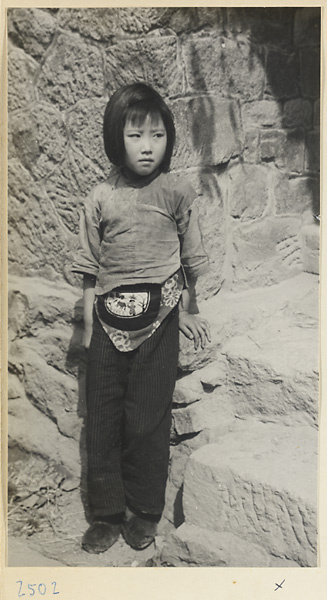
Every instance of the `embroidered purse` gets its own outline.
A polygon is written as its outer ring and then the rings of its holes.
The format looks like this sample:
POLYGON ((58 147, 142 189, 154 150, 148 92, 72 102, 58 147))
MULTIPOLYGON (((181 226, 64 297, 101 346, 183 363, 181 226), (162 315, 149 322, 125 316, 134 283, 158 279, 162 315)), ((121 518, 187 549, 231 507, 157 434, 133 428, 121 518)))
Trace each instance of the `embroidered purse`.
POLYGON ((97 297, 96 301, 99 317, 107 324, 112 327, 125 331, 133 331, 145 328, 156 320, 159 311, 161 298, 161 284, 138 284, 133 286, 120 286, 103 295, 97 297))

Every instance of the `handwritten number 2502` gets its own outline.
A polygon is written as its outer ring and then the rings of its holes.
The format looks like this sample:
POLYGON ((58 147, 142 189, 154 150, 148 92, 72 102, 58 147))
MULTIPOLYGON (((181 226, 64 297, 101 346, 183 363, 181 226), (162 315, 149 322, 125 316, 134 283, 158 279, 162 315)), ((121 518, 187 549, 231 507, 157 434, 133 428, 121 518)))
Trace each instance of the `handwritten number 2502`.
MULTIPOLYGON (((38 593, 42 596, 45 596, 47 589, 46 585, 44 583, 40 583, 38 584, 27 584, 27 589, 28 589, 30 593, 26 594, 29 596, 34 596, 36 591, 36 585, 38 593)), ((26 596, 25 592, 23 592, 23 583, 20 579, 15 583, 19 584, 19 588, 18 595, 19 598, 25 596, 26 596)), ((60 593, 56 590, 56 582, 51 582, 52 589, 50 592, 51 595, 56 595, 60 593)))

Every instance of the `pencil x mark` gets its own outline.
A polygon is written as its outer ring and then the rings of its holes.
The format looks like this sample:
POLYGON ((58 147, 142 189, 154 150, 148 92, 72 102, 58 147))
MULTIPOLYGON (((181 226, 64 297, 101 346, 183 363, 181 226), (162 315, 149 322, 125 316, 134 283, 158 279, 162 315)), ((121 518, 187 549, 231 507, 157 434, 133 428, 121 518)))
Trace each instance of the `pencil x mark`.
POLYGON ((279 584, 275 583, 276 587, 277 586, 274 591, 277 591, 277 589, 281 589, 283 584, 284 584, 285 580, 285 579, 280 583, 282 584, 279 584))

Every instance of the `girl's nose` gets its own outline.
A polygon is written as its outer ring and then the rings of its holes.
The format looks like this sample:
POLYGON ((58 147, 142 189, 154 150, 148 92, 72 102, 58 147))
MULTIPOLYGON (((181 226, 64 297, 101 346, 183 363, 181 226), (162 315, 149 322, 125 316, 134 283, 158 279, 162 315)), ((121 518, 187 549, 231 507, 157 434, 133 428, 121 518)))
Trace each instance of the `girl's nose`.
POLYGON ((142 152, 144 153, 148 153, 152 152, 152 148, 151 139, 147 136, 143 138, 142 143, 142 152))

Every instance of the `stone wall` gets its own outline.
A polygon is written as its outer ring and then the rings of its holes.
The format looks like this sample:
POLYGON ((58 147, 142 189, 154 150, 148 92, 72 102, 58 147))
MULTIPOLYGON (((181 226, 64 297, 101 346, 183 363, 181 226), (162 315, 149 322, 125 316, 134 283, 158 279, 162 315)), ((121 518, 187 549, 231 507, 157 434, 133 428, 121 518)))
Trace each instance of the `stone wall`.
MULTIPOLYGON (((67 489, 78 485, 81 465, 83 479, 84 361, 81 345, 82 326, 81 279, 70 272, 77 240, 79 210, 87 193, 98 182, 105 179, 110 169, 101 138, 103 112, 109 96, 119 85, 146 79, 164 96, 176 117, 177 141, 171 169, 190 179, 197 191, 204 242, 212 268, 199 282, 199 296, 203 313, 222 314, 223 299, 231 293, 237 310, 213 327, 214 342, 201 356, 182 338, 180 366, 183 372, 195 371, 215 362, 224 342, 264 319, 265 307, 245 314, 242 295, 259 286, 269 289, 304 272, 318 273, 319 249, 319 226, 313 215, 319 214, 319 78, 320 10, 315 8, 189 8, 33 9, 15 8, 8 11, 9 196, 8 209, 10 299, 9 430, 11 457, 18 469, 33 456, 62 467, 68 478, 78 477, 67 489)), ((202 445, 200 436, 194 444, 186 438, 209 427, 213 397, 199 405, 195 402, 204 396, 201 382, 189 378, 186 396, 180 381, 175 394, 174 453, 183 456, 175 470, 182 472, 189 451, 202 445)), ((173 523, 172 507, 182 479, 172 472, 176 480, 166 516, 173 523)), ((226 356, 212 378, 226 377, 226 356)), ((245 414, 254 412, 247 397, 242 405, 245 414)), ((247 384, 244 372, 234 391, 247 384)), ((217 406, 214 413, 217 427, 222 414, 217 406)), ((292 399, 287 410, 298 409, 292 399)), ((268 314, 274 315, 273 301, 268 314)), ((313 410, 308 410, 310 424, 313 410)), ((258 399, 256 406, 264 412, 258 399)))
POLYGON ((304 212, 319 213, 319 9, 222 9, 216 8, 116 9, 10 9, 8 22, 9 42, 9 249, 10 272, 23 276, 39 276, 76 285, 70 269, 78 225, 78 212, 85 196, 96 182, 106 177, 109 168, 101 137, 103 111, 109 96, 119 85, 144 79, 155 86, 167 100, 175 116, 178 136, 172 168, 191 179, 198 193, 206 248, 213 267, 203 282, 205 298, 215 293, 223 286, 236 290, 275 283, 302 270, 301 227, 304 212))

